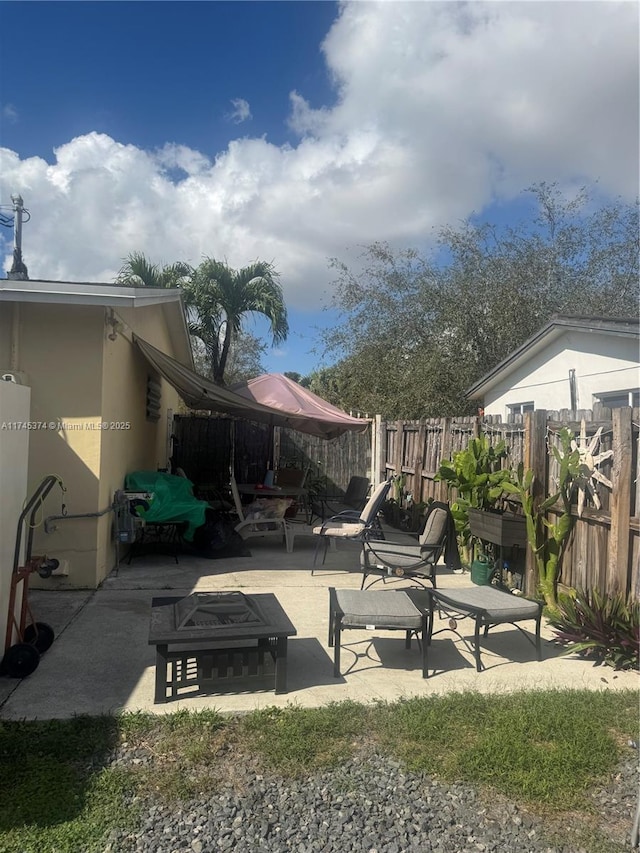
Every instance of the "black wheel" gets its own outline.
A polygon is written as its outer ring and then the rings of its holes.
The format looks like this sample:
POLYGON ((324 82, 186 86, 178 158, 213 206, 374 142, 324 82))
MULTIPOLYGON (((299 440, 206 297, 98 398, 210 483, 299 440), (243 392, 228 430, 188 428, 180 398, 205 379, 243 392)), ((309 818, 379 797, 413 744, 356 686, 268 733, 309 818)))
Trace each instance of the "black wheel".
POLYGON ((10 678, 23 678, 33 673, 38 666, 40 658, 39 653, 33 645, 26 643, 19 643, 10 647, 5 654, 2 663, 2 669, 10 678))
POLYGON ((28 643, 34 646, 41 655, 45 653, 52 645, 55 636, 53 628, 49 624, 42 622, 36 622, 28 625, 24 630, 23 639, 24 643, 28 643))

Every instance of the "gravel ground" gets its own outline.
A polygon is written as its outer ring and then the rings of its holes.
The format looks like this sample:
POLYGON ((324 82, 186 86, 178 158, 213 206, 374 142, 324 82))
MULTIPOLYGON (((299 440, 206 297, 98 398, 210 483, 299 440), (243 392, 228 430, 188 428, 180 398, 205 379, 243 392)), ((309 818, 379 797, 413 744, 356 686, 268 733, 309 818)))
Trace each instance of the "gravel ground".
MULTIPOLYGON (((630 747, 606 787, 593 791, 595 814, 590 824, 603 838, 596 848, 584 846, 584 815, 548 822, 502 797, 483 798, 471 785, 445 784, 420 774, 407 773, 395 760, 375 754, 354 759, 333 770, 316 773, 303 780, 290 780, 237 767, 216 793, 204 799, 169 807, 154 799, 141 801, 142 822, 139 831, 131 834, 116 830, 111 835, 102 853, 260 853, 419 853, 572 853, 629 850, 631 829, 637 803, 639 775, 638 752, 630 747), (559 841, 558 830, 565 834, 559 841)), ((146 759, 120 753, 114 763, 140 762, 146 759)))

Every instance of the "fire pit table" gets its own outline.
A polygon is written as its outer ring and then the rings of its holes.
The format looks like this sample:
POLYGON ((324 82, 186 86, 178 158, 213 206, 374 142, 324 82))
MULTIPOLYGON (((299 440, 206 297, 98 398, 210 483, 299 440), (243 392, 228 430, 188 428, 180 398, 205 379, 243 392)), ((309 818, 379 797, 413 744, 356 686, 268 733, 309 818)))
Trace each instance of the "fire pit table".
POLYGON ((288 637, 296 635, 296 630, 274 594, 248 595, 236 591, 220 593, 194 593, 186 597, 153 597, 152 602, 149 643, 156 646, 156 664, 154 704, 167 702, 167 689, 172 699, 179 698, 178 690, 187 687, 213 687, 235 680, 265 676, 271 661, 275 666, 275 694, 287 692, 286 677, 288 637))

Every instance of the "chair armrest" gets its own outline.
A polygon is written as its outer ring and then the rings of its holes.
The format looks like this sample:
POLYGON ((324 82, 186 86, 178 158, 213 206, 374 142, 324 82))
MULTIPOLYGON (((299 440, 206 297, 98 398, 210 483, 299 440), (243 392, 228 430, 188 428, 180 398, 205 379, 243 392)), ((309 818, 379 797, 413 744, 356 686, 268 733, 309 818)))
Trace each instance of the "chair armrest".
POLYGON ((326 531, 331 531, 332 525, 339 530, 341 525, 357 527, 358 526, 361 530, 357 532, 360 533, 365 530, 365 526, 359 517, 353 518, 339 515, 323 521, 320 530, 320 535, 324 535, 326 531))
POLYGON ((339 520, 360 521, 361 516, 359 512, 355 510, 344 510, 331 517, 333 519, 339 520))

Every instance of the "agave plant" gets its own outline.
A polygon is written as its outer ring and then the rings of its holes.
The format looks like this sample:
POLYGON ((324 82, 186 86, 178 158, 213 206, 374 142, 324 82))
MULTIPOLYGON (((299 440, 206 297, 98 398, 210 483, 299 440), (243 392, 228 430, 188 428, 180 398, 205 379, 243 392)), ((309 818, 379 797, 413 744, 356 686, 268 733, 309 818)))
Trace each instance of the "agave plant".
POLYGON ((620 594, 602 595, 596 589, 589 591, 578 591, 575 596, 564 595, 560 597, 557 610, 551 614, 550 623, 556 635, 556 642, 566 647, 566 654, 575 653, 594 660, 597 664, 603 663, 618 669, 637 669, 639 664, 640 632, 640 602, 620 594))

